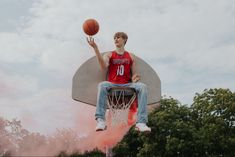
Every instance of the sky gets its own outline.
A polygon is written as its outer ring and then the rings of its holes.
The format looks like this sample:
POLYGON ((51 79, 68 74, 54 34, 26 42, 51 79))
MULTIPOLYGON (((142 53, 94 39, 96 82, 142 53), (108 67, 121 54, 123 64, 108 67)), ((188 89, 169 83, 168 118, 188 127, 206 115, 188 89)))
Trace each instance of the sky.
POLYGON ((207 88, 228 88, 234 92, 235 64, 234 60, 235 56, 235 2, 231 0, 131 0, 101 0, 97 1, 91 0, 0 0, 0 116, 9 119, 16 118, 20 120, 25 128, 46 134, 52 133, 58 128, 80 128, 80 134, 95 129, 83 126, 88 122, 93 122, 95 108, 72 100, 71 95, 72 77, 81 64, 94 55, 93 49, 88 46, 82 27, 83 22, 89 18, 94 18, 99 22, 100 30, 94 37, 101 52, 114 50, 113 34, 118 31, 123 31, 127 33, 129 38, 125 48, 144 60, 154 69, 161 79, 162 95, 169 96, 179 100, 183 104, 191 105, 196 92, 200 93, 207 88))

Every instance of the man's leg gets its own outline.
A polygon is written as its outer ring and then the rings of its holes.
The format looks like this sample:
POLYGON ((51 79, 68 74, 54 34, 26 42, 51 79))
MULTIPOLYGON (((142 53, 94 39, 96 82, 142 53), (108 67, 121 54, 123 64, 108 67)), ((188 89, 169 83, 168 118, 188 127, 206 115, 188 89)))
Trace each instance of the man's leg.
POLYGON ((131 83, 130 87, 135 88, 136 91, 138 95, 138 104, 137 123, 147 123, 148 121, 147 104, 147 88, 145 84, 140 82, 136 82, 138 83, 131 83))
POLYGON ((107 98, 108 90, 112 87, 112 83, 108 82, 109 81, 106 81, 99 83, 98 87, 97 100, 96 110, 95 117, 96 119, 100 118, 104 120, 105 120, 105 114, 107 106, 107 98))
POLYGON ((95 129, 97 131, 101 131, 106 129, 105 119, 105 115, 107 106, 107 98, 108 90, 112 87, 112 83, 108 82, 109 81, 105 81, 100 83, 99 83, 98 87, 97 100, 96 110, 95 117, 97 121, 97 125, 95 129))
POLYGON ((148 95, 147 87, 144 83, 138 82, 136 83, 131 83, 129 87, 131 87, 135 89, 138 94, 138 106, 137 121, 136 128, 140 131, 151 131, 151 129, 150 128, 146 126, 146 124, 148 121, 147 103, 147 93, 148 95))

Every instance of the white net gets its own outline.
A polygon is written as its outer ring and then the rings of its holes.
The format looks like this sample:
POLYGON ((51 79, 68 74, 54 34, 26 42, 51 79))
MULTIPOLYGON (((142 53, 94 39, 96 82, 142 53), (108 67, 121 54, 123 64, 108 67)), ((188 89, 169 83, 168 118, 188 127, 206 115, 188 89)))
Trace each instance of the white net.
POLYGON ((111 119, 111 125, 114 126, 123 124, 127 124, 128 119, 128 115, 131 104, 133 103, 136 98, 136 93, 134 89, 133 88, 125 87, 113 87, 115 88, 111 88, 108 95, 108 99, 109 115, 111 119))

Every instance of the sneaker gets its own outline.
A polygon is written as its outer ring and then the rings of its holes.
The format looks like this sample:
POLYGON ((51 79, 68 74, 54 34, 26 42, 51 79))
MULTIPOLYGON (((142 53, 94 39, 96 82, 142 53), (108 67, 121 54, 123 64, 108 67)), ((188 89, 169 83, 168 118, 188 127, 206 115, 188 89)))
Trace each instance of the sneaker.
POLYGON ((100 118, 97 119, 97 124, 95 130, 96 131, 101 131, 106 130, 106 125, 104 120, 100 118))
POLYGON ((137 123, 135 127, 135 131, 136 130, 140 132, 151 132, 151 128, 150 128, 144 123, 137 123))

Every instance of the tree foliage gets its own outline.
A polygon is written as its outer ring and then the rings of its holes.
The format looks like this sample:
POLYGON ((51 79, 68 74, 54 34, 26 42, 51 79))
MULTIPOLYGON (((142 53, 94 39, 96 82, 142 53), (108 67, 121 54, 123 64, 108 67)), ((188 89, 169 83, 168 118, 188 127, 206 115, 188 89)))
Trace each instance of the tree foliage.
POLYGON ((211 90, 206 90, 201 94, 197 93, 194 98, 194 102, 192 105, 193 123, 197 129, 197 133, 195 137, 195 141, 200 147, 198 151, 202 150, 206 154, 210 154, 210 156, 221 156, 219 155, 228 156, 234 156, 235 154, 235 97, 235 93, 233 93, 228 89, 209 89, 211 90))
POLYGON ((184 157, 192 156, 190 157, 207 156, 213 157, 220 156, 226 156, 230 157, 235 156, 235 114, 235 93, 233 93, 227 89, 209 89, 211 90, 206 90, 201 94, 197 93, 191 106, 179 104, 180 102, 172 98, 163 98, 161 101, 161 108, 154 111, 149 115, 149 125, 153 131, 149 134, 138 134, 132 129, 117 146, 114 150, 116 155, 116 156, 143 157, 147 156, 156 157, 184 157))

